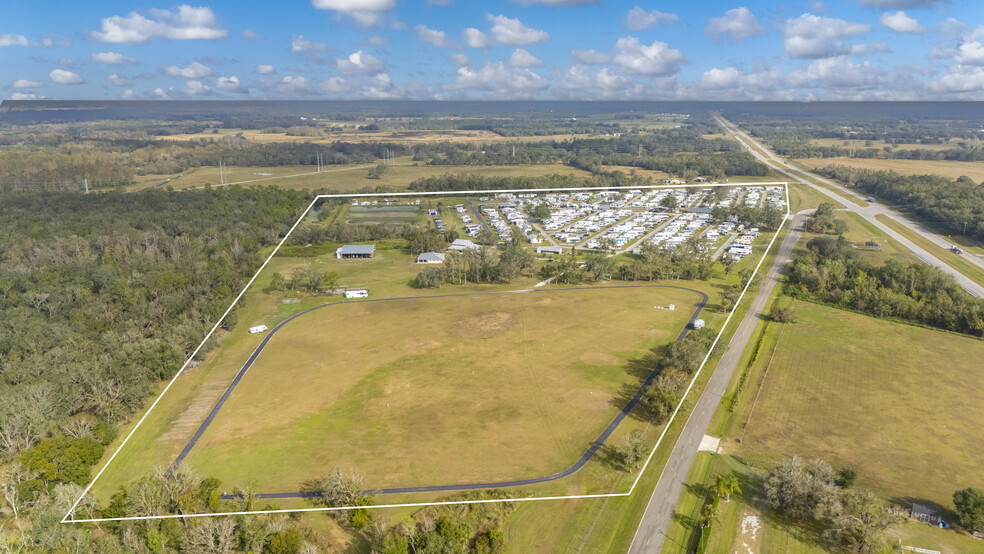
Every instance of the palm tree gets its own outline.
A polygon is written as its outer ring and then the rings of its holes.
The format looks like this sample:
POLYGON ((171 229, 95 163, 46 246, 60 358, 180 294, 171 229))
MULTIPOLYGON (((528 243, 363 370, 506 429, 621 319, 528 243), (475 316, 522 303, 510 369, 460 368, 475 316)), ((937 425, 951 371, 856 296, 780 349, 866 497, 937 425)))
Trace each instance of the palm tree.
POLYGON ((729 503, 731 494, 740 494, 741 491, 737 477, 733 474, 727 475, 719 475, 716 480, 713 487, 714 492, 719 496, 724 496, 729 503))
POLYGON ((718 496, 714 496, 712 500, 706 503, 702 508, 699 520, 699 524, 702 529, 710 526, 711 522, 717 517, 719 509, 719 502, 720 498, 718 496))

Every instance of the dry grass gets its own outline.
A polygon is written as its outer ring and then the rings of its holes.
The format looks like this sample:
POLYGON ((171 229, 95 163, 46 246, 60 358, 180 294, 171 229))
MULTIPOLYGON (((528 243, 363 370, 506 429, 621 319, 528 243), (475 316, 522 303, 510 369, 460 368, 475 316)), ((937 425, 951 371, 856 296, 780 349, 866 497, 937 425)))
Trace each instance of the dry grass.
POLYGON ((984 181, 984 163, 976 162, 943 161, 927 160, 895 160, 834 157, 832 158, 803 158, 795 161, 809 168, 814 169, 841 165, 850 167, 877 170, 891 170, 903 175, 936 174, 955 179, 963 175, 969 176, 976 182, 984 181))
POLYGON ((216 140, 241 133, 246 140, 259 143, 296 142, 308 142, 325 144, 335 142, 361 143, 366 142, 397 143, 427 143, 448 141, 469 143, 500 142, 516 141, 529 142, 570 140, 574 138, 586 138, 591 135, 560 134, 541 136, 507 137, 489 131, 437 130, 360 131, 353 128, 316 137, 298 136, 289 136, 284 133, 264 133, 258 130, 220 129, 218 133, 207 132, 187 134, 177 134, 159 137, 163 141, 216 140))
POLYGON ((332 465, 360 468, 373 486, 402 486, 530 477, 557 472, 572 463, 618 411, 613 401, 635 380, 624 364, 642 354, 646 347, 672 340, 685 323, 696 295, 672 289, 609 289, 347 304, 325 308, 295 321, 275 336, 187 460, 194 468, 232 484, 260 475, 265 490, 290 490, 332 465), (674 312, 654 310, 652 306, 672 302, 680 307, 674 312), (400 454, 413 451, 412 459, 400 454))
MULTIPOLYGON (((958 144, 962 139, 950 139, 947 143, 938 145, 930 144, 898 144, 895 149, 904 150, 914 150, 918 149, 935 151, 956 148, 960 147, 958 144)), ((809 142, 819 146, 835 146, 849 149, 851 145, 850 140, 828 138, 826 139, 814 139, 809 142)), ((866 141, 860 140, 854 140, 854 146, 855 150, 865 149, 869 148, 882 149, 886 146, 891 146, 891 143, 879 140, 870 141, 871 145, 866 147, 866 141)))
MULTIPOLYGON (((368 170, 376 164, 357 164, 337 166, 329 166, 319 173, 311 166, 247 167, 225 167, 226 182, 230 184, 255 185, 273 185, 281 188, 314 190, 323 189, 339 192, 352 192, 368 187, 387 187, 397 190, 406 190, 409 184, 418 178, 438 176, 446 174, 468 174, 492 176, 540 176, 554 174, 582 176, 590 176, 589 172, 558 164, 502 166, 433 166, 399 161, 390 165, 381 179, 368 179, 368 170)), ((185 172, 178 176, 155 175, 142 177, 142 185, 131 188, 138 189, 155 185, 170 177, 174 178, 166 184, 177 190, 210 186, 220 186, 219 169, 215 167, 200 167, 185 172)))

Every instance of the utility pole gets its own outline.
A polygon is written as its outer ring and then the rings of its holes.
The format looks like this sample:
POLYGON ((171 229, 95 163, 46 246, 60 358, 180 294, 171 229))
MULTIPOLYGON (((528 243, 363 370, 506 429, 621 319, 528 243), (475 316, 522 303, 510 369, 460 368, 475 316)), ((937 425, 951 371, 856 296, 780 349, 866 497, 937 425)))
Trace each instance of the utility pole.
POLYGON ((89 190, 87 178, 84 179, 85 194, 88 194, 89 190))

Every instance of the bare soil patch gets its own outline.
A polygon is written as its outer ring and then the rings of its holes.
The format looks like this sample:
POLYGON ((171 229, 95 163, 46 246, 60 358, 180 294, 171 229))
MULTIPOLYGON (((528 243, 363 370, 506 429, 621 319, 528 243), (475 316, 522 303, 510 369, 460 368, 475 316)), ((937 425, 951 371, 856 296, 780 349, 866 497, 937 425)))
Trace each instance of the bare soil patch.
POLYGON ((457 337, 483 339, 501 335, 510 329, 516 321, 513 315, 507 312, 497 311, 485 312, 459 319, 453 322, 450 327, 451 334, 457 337))
POLYGON ((202 386, 201 391, 184 412, 172 422, 170 429, 160 436, 159 440, 187 440, 189 436, 193 434, 195 430, 205 418, 228 384, 220 381, 209 381, 202 386))

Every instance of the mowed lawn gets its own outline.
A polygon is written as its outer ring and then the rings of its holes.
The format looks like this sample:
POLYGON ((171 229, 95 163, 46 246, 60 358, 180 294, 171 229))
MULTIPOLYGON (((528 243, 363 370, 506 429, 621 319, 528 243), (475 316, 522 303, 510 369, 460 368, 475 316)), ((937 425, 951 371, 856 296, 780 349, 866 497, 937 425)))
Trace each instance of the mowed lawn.
POLYGON ((890 170, 902 175, 918 175, 931 174, 940 175, 953 179, 965 175, 971 178, 976 182, 984 181, 984 163, 976 162, 945 161, 937 160, 914 160, 874 159, 839 157, 830 158, 807 158, 795 160, 804 166, 813 169, 823 168, 829 166, 843 166, 881 171, 886 171, 890 170))
POLYGON ((573 464, 616 415, 626 392, 638 384, 639 371, 630 371, 627 365, 651 347, 676 339, 700 297, 680 289, 649 287, 539 292, 355 303, 327 307, 298 318, 283 328, 269 343, 186 461, 198 472, 219 478, 229 488, 256 478, 262 491, 291 491, 334 466, 362 471, 371 487, 420 486, 536 477, 558 472, 573 464), (675 303, 675 312, 654 308, 675 303))
POLYGON ((984 342, 963 336, 887 321, 805 302, 795 302, 799 322, 786 325, 741 444, 735 445, 738 454, 757 467, 770 467, 772 463, 788 456, 821 457, 837 467, 852 467, 859 473, 859 483, 891 498, 913 498, 949 505, 954 491, 970 486, 984 487, 984 435, 980 431, 984 418, 984 373, 981 369, 984 358, 984 342))

